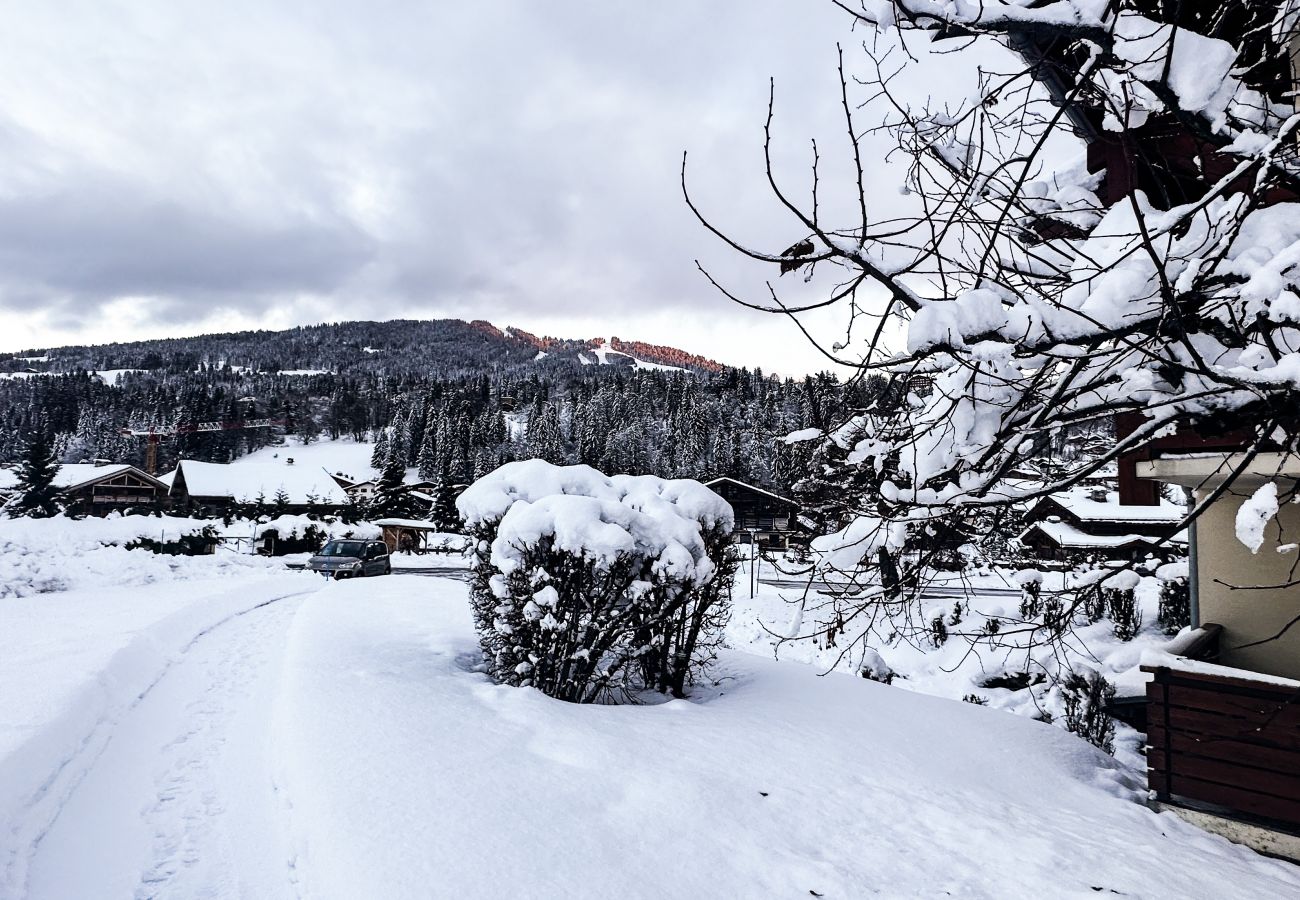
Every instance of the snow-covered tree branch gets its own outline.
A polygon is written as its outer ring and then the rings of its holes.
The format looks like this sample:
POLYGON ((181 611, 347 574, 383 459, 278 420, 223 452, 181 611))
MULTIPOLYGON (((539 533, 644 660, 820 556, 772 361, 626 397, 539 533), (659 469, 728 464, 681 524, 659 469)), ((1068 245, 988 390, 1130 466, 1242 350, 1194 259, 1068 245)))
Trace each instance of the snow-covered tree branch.
MULTIPOLYGON (((1247 464, 1262 450, 1293 450, 1300 430, 1300 164, 1297 156, 1296 48, 1300 6, 1239 0, 1218 4, 1054 0, 1046 3, 835 0, 864 39, 862 58, 840 56, 842 110, 857 181, 837 184, 858 214, 829 222, 824 199, 831 189, 815 155, 812 198, 796 203, 772 159, 774 107, 767 114, 765 149, 769 187, 792 216, 789 249, 743 246, 693 201, 683 167, 688 203, 708 228, 757 261, 820 283, 827 266, 835 270, 822 301, 788 300, 770 280, 764 297, 750 297, 713 282, 738 301, 788 316, 828 305, 844 309, 847 337, 824 353, 862 373, 886 373, 909 397, 898 409, 863 409, 826 438, 854 498, 819 544, 824 564, 852 574, 855 586, 832 599, 836 608, 875 622, 882 604, 900 614, 921 591, 937 555, 960 545, 977 554, 997 531, 990 523, 1017 503, 1075 486, 1094 472, 1174 431, 1233 442, 1247 464), (902 87, 944 77, 943 54, 993 43, 1002 48, 1003 71, 983 67, 961 106, 909 102, 902 87), (864 146, 884 132, 893 139, 892 165, 905 171, 906 211, 877 204, 863 171, 864 146), (1117 413, 1130 414, 1109 448, 1067 460, 1050 452, 1084 429, 1108 428, 1117 413), (926 54, 908 52, 916 40, 930 44, 926 54)), ((1053 629, 1038 621, 1009 624, 1032 640, 1053 629)), ((1189 520, 1227 488, 1202 496, 1189 520)))

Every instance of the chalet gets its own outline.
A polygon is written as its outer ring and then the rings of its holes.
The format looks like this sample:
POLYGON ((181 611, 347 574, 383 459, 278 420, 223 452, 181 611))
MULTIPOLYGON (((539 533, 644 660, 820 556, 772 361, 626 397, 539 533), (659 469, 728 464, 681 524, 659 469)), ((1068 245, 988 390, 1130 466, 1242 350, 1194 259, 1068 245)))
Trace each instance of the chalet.
POLYGON ((373 499, 378 486, 377 482, 373 480, 360 481, 341 486, 353 503, 360 505, 367 504, 373 499))
POLYGON ((351 504, 349 497, 325 469, 298 467, 282 463, 249 463, 222 464, 182 460, 170 477, 170 498, 175 509, 209 515, 220 514, 237 505, 260 504, 270 507, 280 505, 289 513, 336 511, 351 504))
MULTIPOLYGON (((56 473, 53 484, 60 490, 69 513, 102 516, 114 511, 153 511, 167 506, 168 484, 128 464, 63 464, 56 473)), ((13 493, 17 483, 17 475, 13 469, 0 469, 0 499, 7 499, 13 493)))
POLYGON ((730 504, 735 514, 734 534, 738 542, 756 541, 760 547, 779 549, 787 547, 792 536, 799 530, 797 520, 802 509, 796 502, 761 488, 727 477, 720 477, 705 484, 730 504))
POLYGON ((153 511, 167 506, 168 486, 160 480, 129 464, 71 464, 61 466, 53 482, 60 488, 69 512, 102 516, 114 511, 153 511))
POLYGON ((1046 561, 1073 562, 1082 560, 1131 559, 1154 553, 1160 559, 1185 552, 1187 543, 1186 532, 1171 533, 1187 512, 1181 505, 1166 503, 1155 505, 1123 505, 1116 494, 1102 490, 1086 492, 1078 489, 1045 497, 1032 506, 1025 514, 1026 527, 1019 537, 1021 543, 1032 550, 1037 559, 1046 561))

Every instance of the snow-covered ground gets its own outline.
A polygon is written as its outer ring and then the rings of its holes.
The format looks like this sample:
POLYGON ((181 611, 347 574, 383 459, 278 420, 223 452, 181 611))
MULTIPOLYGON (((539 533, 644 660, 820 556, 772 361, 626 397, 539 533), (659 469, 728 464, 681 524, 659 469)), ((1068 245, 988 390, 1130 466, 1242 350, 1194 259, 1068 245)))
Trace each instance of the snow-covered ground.
POLYGON ((304 446, 297 437, 289 437, 283 445, 262 448, 235 461, 234 466, 243 463, 283 463, 287 458, 293 457, 295 467, 311 467, 322 468, 331 473, 341 473, 353 480, 359 482, 375 478, 379 474, 369 465, 374 444, 346 439, 314 441, 304 446))
POLYGON ((824 897, 1281 897, 1300 893, 1300 872, 1141 806, 1133 774, 1063 731, 1015 716, 736 651, 723 654, 720 683, 687 700, 631 707, 567 706, 531 690, 497 687, 482 676, 463 583, 452 579, 400 576, 335 583, 300 575, 250 572, 236 581, 55 594, 0 603, 0 722, 27 722, 0 749, 0 897, 247 897, 824 897))
MULTIPOLYGON (((1163 651, 1179 640, 1163 633, 1158 624, 1158 580, 1142 578, 1136 597, 1143 622, 1133 640, 1118 640, 1107 617, 1095 623, 1077 625, 1071 638, 1059 646, 1043 642, 1029 651, 991 648, 986 641, 976 650, 963 634, 981 634, 990 617, 1013 620, 1019 616, 1020 592, 1011 571, 993 570, 984 574, 954 576, 948 584, 935 582, 914 621, 924 624, 942 615, 951 635, 940 648, 921 639, 884 641, 889 627, 880 627, 865 640, 861 623, 850 622, 832 644, 824 638, 831 611, 823 608, 825 583, 782 574, 770 561, 758 560, 759 579, 751 597, 750 560, 744 560, 737 575, 727 639, 733 647, 786 661, 811 665, 819 671, 857 672, 863 662, 863 649, 897 675, 891 684, 912 691, 957 700, 971 696, 993 708, 1033 718, 1062 715, 1063 703, 1055 677, 1066 667, 1096 670, 1116 686, 1120 696, 1142 695, 1149 676, 1139 670, 1145 654, 1163 651), (1033 682, 1026 690, 988 685, 991 680, 1026 673, 1033 682), (961 602, 960 619, 954 623, 954 607, 961 602)), ((1133 768, 1144 765, 1138 753, 1140 734, 1117 722, 1116 754, 1133 768)), ((1045 572, 1044 597, 1061 584, 1062 572, 1045 572)))

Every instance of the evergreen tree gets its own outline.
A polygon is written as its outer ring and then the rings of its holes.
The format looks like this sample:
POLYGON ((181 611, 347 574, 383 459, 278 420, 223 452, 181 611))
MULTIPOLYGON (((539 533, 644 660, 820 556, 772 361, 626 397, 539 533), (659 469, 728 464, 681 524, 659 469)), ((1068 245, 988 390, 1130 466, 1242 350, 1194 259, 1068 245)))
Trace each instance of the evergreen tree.
POLYGON ((432 480, 438 475, 437 428, 434 419, 430 418, 424 431, 416 463, 420 480, 432 480))
POLYGON ((59 491, 53 483, 59 469, 50 440, 43 430, 37 430, 29 437, 19 471, 15 497, 6 507, 10 517, 48 518, 61 512, 64 505, 59 491))
POLYGON ((405 458, 397 447, 397 452, 390 453, 367 511, 369 519, 392 518, 416 519, 421 517, 421 511, 404 482, 406 471, 405 458))
POLYGON ((433 491, 434 497, 434 502, 430 518, 436 525, 439 531, 457 533, 461 532, 463 525, 455 505, 456 493, 447 472, 441 472, 438 477, 433 491))
POLYGON ((388 428, 380 429, 375 441, 372 451, 371 460, 371 466, 378 470, 383 470, 386 466, 389 454, 389 449, 388 428))

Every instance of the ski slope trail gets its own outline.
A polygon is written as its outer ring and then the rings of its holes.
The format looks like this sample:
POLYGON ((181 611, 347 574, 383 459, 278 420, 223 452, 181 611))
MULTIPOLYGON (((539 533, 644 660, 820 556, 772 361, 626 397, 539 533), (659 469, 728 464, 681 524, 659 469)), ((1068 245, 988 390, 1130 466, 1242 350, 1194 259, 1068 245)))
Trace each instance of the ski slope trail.
POLYGON ((122 720, 37 845, 30 865, 27 896, 33 900, 102 897, 166 898, 237 897, 296 897, 291 856, 285 836, 288 801, 277 785, 272 740, 279 675, 287 630, 305 597, 298 593, 236 615, 196 638, 122 720))

